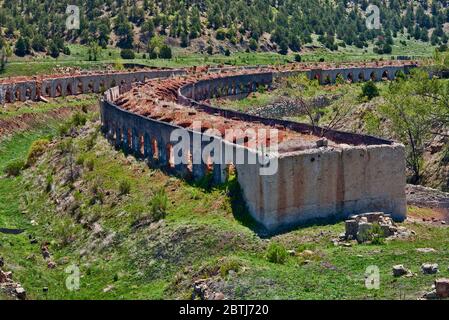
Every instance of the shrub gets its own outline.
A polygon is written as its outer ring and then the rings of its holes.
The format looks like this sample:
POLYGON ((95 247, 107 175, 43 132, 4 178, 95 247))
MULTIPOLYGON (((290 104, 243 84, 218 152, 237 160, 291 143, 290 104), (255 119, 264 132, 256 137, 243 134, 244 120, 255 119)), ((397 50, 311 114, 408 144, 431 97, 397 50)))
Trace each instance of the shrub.
POLYGON ((249 47, 252 51, 256 51, 258 48, 258 44, 256 40, 252 38, 251 38, 249 43, 249 47))
POLYGON ((371 80, 367 82, 362 86, 362 97, 366 97, 369 99, 367 100, 371 100, 375 97, 379 96, 379 91, 377 87, 373 81, 371 80))
POLYGON ((45 139, 42 139, 34 141, 29 150, 26 163, 26 166, 31 166, 35 164, 38 158, 44 154, 46 150, 49 143, 49 140, 45 139))
POLYGON ((167 45, 163 45, 160 49, 159 57, 162 59, 172 59, 172 52, 171 48, 167 45))
POLYGON ((241 267, 241 263, 238 260, 234 259, 227 259, 224 261, 222 261, 220 269, 220 273, 222 277, 224 277, 228 275, 231 270, 237 272, 239 271, 241 267))
POLYGON ((280 244, 275 243, 271 243, 268 248, 266 256, 268 261, 274 263, 280 264, 284 264, 287 260, 288 254, 287 250, 280 244))
POLYGON ((167 213, 168 202, 168 198, 166 194, 164 189, 160 189, 153 197, 150 202, 150 207, 152 216, 154 220, 158 221, 165 218, 167 213))
POLYGON ((63 53, 66 55, 71 55, 71 52, 69 47, 67 46, 63 48, 63 53))
POLYGON ((129 181, 127 180, 121 180, 119 184, 119 194, 122 195, 126 195, 130 193, 131 189, 131 185, 129 181))
POLYGON ((70 122, 66 122, 62 124, 58 127, 58 133, 61 137, 67 135, 69 132, 71 128, 71 124, 70 122))
POLYGON ((217 40, 225 40, 226 35, 227 33, 225 29, 221 28, 217 30, 216 37, 217 40))
POLYGON ((376 245, 381 245, 385 244, 385 236, 384 232, 380 226, 380 225, 376 223, 376 224, 373 225, 373 227, 370 232, 371 242, 371 244, 376 245))
POLYGON ((302 56, 298 54, 296 54, 294 58, 295 60, 295 62, 301 62, 302 60, 302 56))
POLYGON ((8 163, 5 168, 4 171, 5 174, 10 177, 14 177, 19 176, 21 172, 25 165, 24 161, 22 160, 15 160, 8 163))
POLYGON ((120 55, 122 59, 127 59, 127 60, 131 59, 135 59, 135 54, 133 50, 131 49, 123 49, 122 51, 121 49, 120 55))
POLYGON ((76 127, 80 126, 84 126, 85 125, 87 121, 87 117, 86 115, 79 112, 76 112, 72 117, 71 121, 72 125, 76 127))
POLYGON ((90 160, 86 160, 84 163, 84 165, 89 171, 93 171, 94 167, 94 160, 92 159, 88 159, 90 160))

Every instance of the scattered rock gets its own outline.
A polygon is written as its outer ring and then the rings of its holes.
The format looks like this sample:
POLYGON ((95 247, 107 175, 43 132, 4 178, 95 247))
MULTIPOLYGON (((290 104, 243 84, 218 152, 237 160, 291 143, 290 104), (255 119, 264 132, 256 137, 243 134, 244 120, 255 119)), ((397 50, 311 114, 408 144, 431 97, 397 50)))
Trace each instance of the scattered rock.
POLYGON ((438 252, 435 249, 431 248, 417 248, 416 251, 420 253, 433 253, 438 252))
POLYGON ((437 279, 435 282, 435 287, 436 293, 439 298, 449 298, 449 279, 437 279))
POLYGON ((106 293, 111 291, 116 287, 113 285, 109 285, 103 289, 103 292, 106 293))
POLYGON ((394 266, 393 267, 393 276, 398 277, 400 277, 409 274, 410 271, 407 269, 402 265, 396 265, 394 266))
POLYGON ((366 242, 372 240, 372 231, 375 225, 379 226, 382 233, 381 236, 387 238, 398 237, 404 238, 409 237, 413 232, 405 228, 396 226, 390 216, 381 212, 372 212, 374 213, 369 213, 353 216, 345 222, 345 234, 340 235, 340 241, 344 241, 356 239, 360 243, 366 242))
POLYGON ((439 268, 438 264, 434 264, 427 263, 423 264, 422 263, 421 269, 424 274, 434 274, 438 273, 438 268, 439 268))
POLYGON ((15 294, 19 300, 25 300, 26 298, 26 293, 25 289, 20 286, 19 286, 15 288, 15 294))
POLYGON ((47 266, 49 269, 55 269, 57 267, 56 263, 52 261, 48 261, 47 266))
POLYGON ((48 246, 47 244, 43 244, 41 247, 41 251, 42 255, 45 260, 50 259, 51 256, 49 251, 48 246))
POLYGON ((216 293, 214 299, 215 300, 224 300, 225 298, 224 294, 220 292, 218 293, 216 293))
POLYGON ((424 294, 423 297, 425 299, 429 300, 433 300, 438 299, 438 296, 435 289, 429 292, 424 294))
POLYGON ((316 254, 313 251, 309 250, 304 250, 304 251, 300 253, 300 256, 305 258, 309 258, 314 256, 316 254))
POLYGON ((294 250, 288 250, 287 253, 291 256, 295 256, 296 255, 296 251, 294 250))

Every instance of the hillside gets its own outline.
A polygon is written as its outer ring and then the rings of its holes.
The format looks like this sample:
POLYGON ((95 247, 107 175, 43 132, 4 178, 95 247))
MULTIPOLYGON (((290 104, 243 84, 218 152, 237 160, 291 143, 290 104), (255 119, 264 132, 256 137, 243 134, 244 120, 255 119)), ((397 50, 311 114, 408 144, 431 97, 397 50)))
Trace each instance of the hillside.
POLYGON ((172 0, 159 1, 149 0, 79 0, 80 14, 80 30, 66 30, 66 8, 72 1, 42 1, 30 0, 24 1, 2 0, 0 15, 0 47, 10 46, 18 56, 43 53, 57 57, 61 53, 70 54, 66 44, 82 44, 91 46, 91 59, 95 58, 98 47, 116 47, 148 53, 148 57, 156 58, 161 54, 162 42, 174 47, 181 47, 191 52, 228 54, 238 51, 278 52, 282 54, 312 50, 322 46, 331 51, 338 51, 348 46, 381 54, 392 54, 392 45, 413 39, 436 46, 445 46, 448 40, 447 31, 449 12, 446 1, 422 1, 410 3, 397 0, 373 2, 380 7, 382 29, 367 29, 365 11, 369 3, 365 0, 346 1, 302 0, 250 0, 215 1, 205 0, 182 1, 172 0))
POLYGON ((3 270, 12 271, 14 280, 25 287, 28 299, 189 299, 193 297, 211 299, 417 299, 429 290, 435 276, 422 274, 419 270, 421 263, 432 261, 441 264, 441 276, 447 276, 448 257, 446 244, 449 229, 438 222, 423 222, 439 215, 432 210, 409 206, 411 220, 401 225, 412 230, 415 234, 405 240, 395 239, 382 244, 358 244, 354 242, 344 246, 336 245, 335 240, 344 229, 344 223, 322 226, 310 226, 268 239, 261 237, 252 223, 240 215, 244 210, 239 204, 238 191, 231 182, 219 188, 210 188, 205 185, 194 185, 149 168, 146 164, 115 150, 100 133, 96 113, 85 113, 80 102, 68 100, 77 116, 67 120, 68 130, 61 130, 61 125, 53 121, 37 124, 25 132, 17 132, 0 142, 0 170, 16 159, 26 159, 33 142, 47 140, 45 151, 35 158, 34 164, 16 177, 4 176, 0 179, 0 195, 5 201, 0 202, 0 222, 2 226, 24 231, 16 235, 0 233, 0 256, 4 262, 3 270), (365 268, 374 263, 380 268, 382 283, 381 290, 365 290, 365 268), (406 265, 415 274, 411 277, 393 278, 391 267, 399 263, 406 265), (73 265, 80 267, 79 290, 70 291, 65 285, 73 274, 73 265), (163 214, 158 216, 153 208, 163 208, 163 214), (280 254, 275 260, 270 253, 277 250, 280 254), (422 248, 436 248, 424 254, 422 248))

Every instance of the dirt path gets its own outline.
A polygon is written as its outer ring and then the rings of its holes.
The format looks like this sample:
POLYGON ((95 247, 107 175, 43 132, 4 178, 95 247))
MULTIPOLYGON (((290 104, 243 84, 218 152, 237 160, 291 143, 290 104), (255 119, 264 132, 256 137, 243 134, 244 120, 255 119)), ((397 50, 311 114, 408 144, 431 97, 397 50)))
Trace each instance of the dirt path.
POLYGON ((407 203, 416 207, 433 209, 434 212, 441 217, 437 217, 449 223, 449 193, 447 193, 437 190, 421 186, 407 185, 406 190, 407 199, 407 203))

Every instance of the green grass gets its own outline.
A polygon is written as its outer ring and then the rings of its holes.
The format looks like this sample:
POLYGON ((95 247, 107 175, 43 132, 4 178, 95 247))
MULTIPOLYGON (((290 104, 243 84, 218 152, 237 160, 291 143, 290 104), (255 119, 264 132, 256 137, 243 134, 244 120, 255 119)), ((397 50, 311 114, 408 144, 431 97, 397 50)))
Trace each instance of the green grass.
MULTIPOLYGON (((283 65, 294 61, 294 54, 282 55, 275 53, 251 52, 236 52, 228 56, 217 54, 211 56, 206 54, 192 53, 182 49, 174 48, 174 57, 170 60, 158 59, 152 60, 143 58, 143 52, 136 54, 136 59, 130 60, 124 60, 120 58, 120 49, 116 48, 103 49, 96 61, 88 61, 88 50, 86 46, 75 44, 69 45, 71 56, 61 55, 57 60, 45 55, 29 56, 23 58, 14 56, 10 58, 10 62, 0 77, 24 76, 53 73, 55 68, 62 67, 76 67, 84 70, 99 69, 118 63, 134 63, 152 67, 165 68, 175 68, 208 65, 233 65, 237 66, 250 65, 283 65)), ((354 46, 340 47, 338 51, 333 52, 323 48, 305 51, 301 53, 304 62, 316 62, 323 58, 327 62, 343 62, 370 61, 374 59, 381 59, 388 60, 392 57, 401 56, 410 56, 416 59, 426 59, 432 57, 435 47, 420 41, 410 40, 401 35, 394 42, 392 54, 386 55, 373 54, 373 47, 371 43, 368 48, 360 49, 354 46), (406 45, 401 44, 400 40, 405 41, 406 45)), ((317 41, 315 36, 314 45, 321 46, 317 41)))
POLYGON ((20 102, 12 104, 8 104, 3 107, 0 111, 0 120, 11 119, 21 115, 30 114, 44 114, 58 109, 67 107, 70 108, 79 108, 88 107, 93 105, 98 102, 98 96, 93 94, 88 94, 90 95, 73 96, 62 98, 55 99, 51 99, 48 103, 41 102, 29 103, 24 103, 20 102))
MULTIPOLYGON (((225 187, 206 191, 156 170, 148 169, 145 164, 112 149, 103 137, 97 135, 93 145, 89 142, 96 133, 91 129, 72 140, 76 157, 95 162, 92 171, 84 171, 73 193, 81 208, 79 221, 66 210, 57 210, 55 203, 51 201, 41 181, 53 171, 54 193, 60 196, 72 188, 69 184, 60 184, 65 169, 60 167, 68 159, 60 156, 59 141, 42 157, 36 168, 27 171, 19 178, 4 178, 0 180, 0 226, 22 228, 27 230, 20 236, 0 235, 0 255, 4 256, 7 269, 14 271, 14 276, 28 291, 30 298, 41 299, 152 299, 189 297, 194 279, 205 277, 226 282, 228 288, 226 294, 232 298, 255 299, 383 299, 417 298, 432 285, 435 276, 423 276, 418 269, 423 262, 438 262, 442 271, 437 277, 448 276, 449 257, 447 243, 449 229, 413 224, 405 224, 418 235, 409 241, 393 241, 381 246, 367 245, 355 245, 350 248, 334 247, 331 240, 344 230, 343 223, 303 228, 270 239, 286 248, 296 250, 299 254, 306 249, 315 251, 308 264, 300 255, 293 257, 288 256, 283 264, 269 262, 266 255, 267 244, 237 220, 225 187), (164 223, 157 227, 148 225, 135 230, 131 227, 135 221, 151 214, 151 198, 162 189, 166 191, 168 198, 167 216, 164 223), (381 290, 371 291, 364 288, 364 272, 369 265, 378 265, 381 273, 381 290), (64 286, 67 275, 64 269, 73 264, 80 266, 82 277, 80 291, 68 291, 64 286), (28 237, 32 233, 40 242, 48 241, 57 269, 49 270, 40 254, 39 246, 30 244, 28 237), (394 279, 390 269, 396 264, 403 264, 417 274, 412 278, 394 279), (103 203, 91 204, 93 183, 105 194, 103 203), (130 195, 119 195, 119 183, 122 179, 130 182, 130 195), (94 220, 102 226, 104 235, 95 235, 89 226, 94 220), (425 254, 417 253, 415 249, 420 247, 434 247, 438 253, 425 254), (114 234, 114 241, 103 248, 102 244, 109 234, 114 234), (238 269, 235 276, 227 275, 230 269, 238 269), (50 288, 47 295, 42 290, 43 286, 50 288), (39 225, 31 226, 30 220, 35 220, 39 225), (110 286, 114 286, 107 293, 103 290, 110 286)), ((10 160, 26 156, 32 141, 54 133, 52 126, 17 135, 0 144, 0 167, 10 160)))

